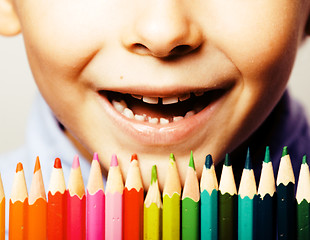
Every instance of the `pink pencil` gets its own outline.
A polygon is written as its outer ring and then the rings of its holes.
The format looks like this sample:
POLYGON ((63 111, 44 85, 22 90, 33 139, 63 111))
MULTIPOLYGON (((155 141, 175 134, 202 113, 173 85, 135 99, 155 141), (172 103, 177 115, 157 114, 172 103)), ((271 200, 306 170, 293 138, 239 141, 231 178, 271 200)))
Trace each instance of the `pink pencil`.
POLYGON ((88 240, 101 240, 105 239, 105 201, 104 188, 101 170, 97 152, 94 154, 88 181, 87 190, 86 206, 87 210, 86 227, 86 234, 88 240))
POLYGON ((70 174, 68 185, 68 190, 67 197, 68 195, 67 208, 67 239, 77 240, 81 240, 86 238, 86 234, 85 221, 86 213, 85 209, 86 207, 86 203, 85 190, 82 176, 80 167, 79 158, 77 154, 74 158, 70 174))
POLYGON ((122 226, 123 218, 122 220, 123 208, 123 192, 124 186, 122 177, 120 169, 118 165, 118 161, 116 155, 113 155, 111 161, 106 186, 106 203, 105 207, 106 212, 105 227, 105 239, 122 240, 123 235, 122 230, 122 226))

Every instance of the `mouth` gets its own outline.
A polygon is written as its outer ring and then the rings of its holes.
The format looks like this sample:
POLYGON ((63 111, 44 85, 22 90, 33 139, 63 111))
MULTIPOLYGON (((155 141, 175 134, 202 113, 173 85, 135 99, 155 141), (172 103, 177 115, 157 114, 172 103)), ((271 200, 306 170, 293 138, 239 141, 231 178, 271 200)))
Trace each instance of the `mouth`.
POLYGON ((101 103, 105 112, 109 115, 113 122, 121 131, 134 139, 144 145, 160 145, 165 146, 178 144, 182 142, 186 142, 190 137, 200 135, 199 132, 206 128, 208 120, 214 115, 213 112, 218 109, 217 105, 219 105, 232 87, 232 84, 225 84, 227 85, 213 89, 203 89, 188 91, 171 91, 168 93, 164 91, 156 91, 156 93, 149 91, 144 91, 140 89, 130 90, 130 92, 103 90, 98 91, 101 103))

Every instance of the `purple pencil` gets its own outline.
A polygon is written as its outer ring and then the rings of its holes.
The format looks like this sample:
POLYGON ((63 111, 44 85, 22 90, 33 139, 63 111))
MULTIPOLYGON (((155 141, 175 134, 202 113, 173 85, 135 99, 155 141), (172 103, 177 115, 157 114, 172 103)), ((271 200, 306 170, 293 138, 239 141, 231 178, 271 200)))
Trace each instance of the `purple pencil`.
POLYGON ((101 170, 97 152, 94 154, 88 181, 87 190, 86 207, 87 211, 86 222, 86 234, 88 240, 105 240, 105 200, 104 187, 103 183, 101 170))

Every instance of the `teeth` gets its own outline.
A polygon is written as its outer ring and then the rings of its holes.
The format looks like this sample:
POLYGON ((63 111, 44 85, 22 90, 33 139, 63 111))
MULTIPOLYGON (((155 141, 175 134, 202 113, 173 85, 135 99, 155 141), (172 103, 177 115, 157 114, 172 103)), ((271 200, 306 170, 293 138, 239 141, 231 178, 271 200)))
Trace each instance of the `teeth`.
POLYGON ((185 118, 191 117, 191 116, 195 115, 195 112, 194 111, 190 111, 186 113, 184 117, 185 118))
POLYGON ((194 92, 194 95, 198 97, 203 95, 205 93, 203 92, 194 92))
POLYGON ((142 96, 140 95, 131 95, 132 97, 140 100, 142 99, 142 96))
POLYGON ((169 104, 177 103, 178 101, 178 97, 169 97, 165 98, 162 98, 162 102, 164 105, 169 104))
POLYGON ((190 94, 186 94, 184 95, 180 97, 179 96, 179 101, 184 101, 190 98, 190 94))
POLYGON ((154 118, 148 117, 148 122, 151 123, 157 124, 158 122, 158 118, 154 118))
POLYGON ((142 101, 150 104, 157 104, 158 102, 158 97, 149 97, 143 96, 142 100, 144 100, 142 101))
POLYGON ((121 113, 128 118, 133 119, 134 119, 134 115, 132 111, 133 110, 128 109, 130 108, 125 108, 123 112, 121 113))
POLYGON ((144 121, 145 120, 145 116, 136 114, 135 113, 134 118, 139 121, 144 121))
POLYGON ((169 122, 169 120, 164 118, 160 118, 160 124, 168 124, 169 122))
POLYGON ((117 111, 121 113, 123 112, 126 107, 127 109, 127 105, 124 100, 122 100, 119 102, 114 100, 113 99, 112 104, 117 111))
POLYGON ((177 122, 183 119, 183 117, 181 116, 175 116, 177 117, 173 117, 173 122, 177 122))

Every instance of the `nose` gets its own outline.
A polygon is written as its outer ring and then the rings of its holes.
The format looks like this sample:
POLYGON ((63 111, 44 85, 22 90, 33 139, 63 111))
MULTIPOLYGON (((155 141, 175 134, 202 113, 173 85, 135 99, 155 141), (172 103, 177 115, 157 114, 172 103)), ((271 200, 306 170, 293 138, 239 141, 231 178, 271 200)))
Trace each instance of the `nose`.
POLYGON ((164 58, 172 56, 180 56, 185 55, 194 51, 202 45, 203 41, 203 35, 202 30, 195 18, 191 16, 190 12, 182 5, 182 1, 174 0, 152 0, 147 2, 148 6, 136 12, 132 21, 127 28, 122 38, 123 45, 130 51, 142 55, 148 55, 160 58, 164 58))

